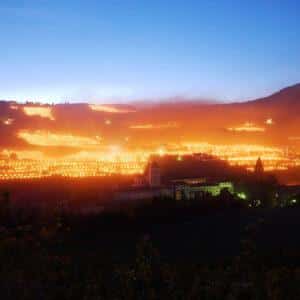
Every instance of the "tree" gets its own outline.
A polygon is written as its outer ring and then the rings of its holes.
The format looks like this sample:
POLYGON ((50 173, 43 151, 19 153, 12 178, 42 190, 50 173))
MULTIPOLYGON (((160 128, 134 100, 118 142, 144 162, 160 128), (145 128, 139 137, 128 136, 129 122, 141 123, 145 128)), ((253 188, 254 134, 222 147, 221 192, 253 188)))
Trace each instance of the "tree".
POLYGON ((9 191, 4 191, 1 193, 0 206, 0 217, 2 222, 5 221, 3 222, 7 221, 10 215, 10 201, 11 195, 9 191))

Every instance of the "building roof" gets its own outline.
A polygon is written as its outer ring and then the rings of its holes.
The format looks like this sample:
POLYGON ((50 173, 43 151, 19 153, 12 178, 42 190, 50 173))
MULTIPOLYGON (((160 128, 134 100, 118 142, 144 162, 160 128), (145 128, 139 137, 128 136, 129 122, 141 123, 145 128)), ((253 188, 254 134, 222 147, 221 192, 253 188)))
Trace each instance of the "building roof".
POLYGON ((148 185, 145 185, 141 186, 132 186, 119 189, 115 192, 142 192, 155 191, 163 189, 165 187, 152 187, 148 185))

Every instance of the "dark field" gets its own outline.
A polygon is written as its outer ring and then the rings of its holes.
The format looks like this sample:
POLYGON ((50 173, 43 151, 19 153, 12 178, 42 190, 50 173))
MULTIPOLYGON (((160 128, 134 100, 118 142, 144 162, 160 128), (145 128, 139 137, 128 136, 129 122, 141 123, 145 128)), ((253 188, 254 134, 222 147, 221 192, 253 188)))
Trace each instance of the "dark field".
POLYGON ((248 227, 253 225, 257 226, 254 237, 258 249, 264 253, 274 255, 284 253, 300 253, 300 237, 299 233, 300 223, 300 208, 286 209, 257 210, 231 210, 194 217, 187 217, 175 220, 171 220, 160 218, 156 220, 151 218, 137 219, 124 218, 111 222, 103 222, 100 217, 82 221, 73 228, 73 235, 69 237, 72 248, 82 254, 86 252, 95 252, 116 262, 130 260, 135 254, 135 247, 139 240, 145 237, 150 239, 158 250, 163 258, 168 261, 175 261, 201 263, 209 261, 213 262, 227 259, 239 254, 241 240, 247 238, 245 231, 248 227))
POLYGON ((260 299, 288 299, 295 300, 299 299, 300 240, 298 232, 300 223, 300 208, 268 209, 249 209, 238 207, 228 207, 193 213, 183 207, 177 215, 170 210, 168 214, 150 214, 147 207, 146 211, 133 214, 129 211, 120 213, 115 212, 86 217, 58 215, 46 221, 32 219, 30 224, 24 225, 1 227, 0 250, 0 289, 3 299, 121 299, 179 299, 260 299))

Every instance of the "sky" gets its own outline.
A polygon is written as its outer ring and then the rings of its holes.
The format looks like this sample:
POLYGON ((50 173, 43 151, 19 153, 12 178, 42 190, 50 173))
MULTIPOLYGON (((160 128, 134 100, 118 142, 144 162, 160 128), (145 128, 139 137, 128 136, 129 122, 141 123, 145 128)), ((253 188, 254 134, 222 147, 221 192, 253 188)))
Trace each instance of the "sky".
POLYGON ((28 100, 46 102, 76 102, 81 101, 105 103, 176 97, 238 101, 264 96, 300 81, 300 2, 296 0, 212 0, 208 1, 194 0, 71 0, 0 0, 0 99, 24 101, 28 100))

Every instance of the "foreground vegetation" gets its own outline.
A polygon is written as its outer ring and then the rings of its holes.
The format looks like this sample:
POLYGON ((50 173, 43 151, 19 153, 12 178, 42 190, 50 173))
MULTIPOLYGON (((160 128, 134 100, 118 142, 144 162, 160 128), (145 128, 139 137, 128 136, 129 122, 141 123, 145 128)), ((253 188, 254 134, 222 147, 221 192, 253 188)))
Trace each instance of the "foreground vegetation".
MULTIPOLYGON (((87 219, 83 220, 72 220, 66 217, 58 216, 54 219, 45 221, 35 221, 19 223, 8 222, 0 227, 0 283, 1 299, 144 299, 280 299, 300 299, 300 253, 296 251, 292 253, 283 253, 261 252, 256 245, 256 235, 264 225, 265 220, 258 220, 244 230, 240 243, 241 247, 238 255, 223 260, 201 263, 170 261, 164 258, 156 246, 156 241, 141 230, 140 238, 130 259, 111 260, 109 253, 105 255, 96 248, 89 248, 78 230, 81 222, 87 223, 87 219), (81 248, 79 252, 71 240, 75 235, 81 248)), ((122 225, 125 233, 130 231, 129 222, 138 222, 138 216, 123 216, 123 222, 120 215, 110 216, 99 217, 102 230, 101 234, 106 231, 114 235, 112 224, 122 225)), ((202 244, 206 242, 199 236, 202 244)), ((121 257, 123 249, 119 249, 121 257)), ((94 230, 101 230, 96 226, 94 230)), ((143 214, 140 210, 139 215, 143 214)))

